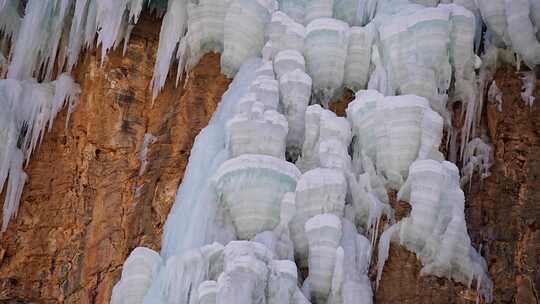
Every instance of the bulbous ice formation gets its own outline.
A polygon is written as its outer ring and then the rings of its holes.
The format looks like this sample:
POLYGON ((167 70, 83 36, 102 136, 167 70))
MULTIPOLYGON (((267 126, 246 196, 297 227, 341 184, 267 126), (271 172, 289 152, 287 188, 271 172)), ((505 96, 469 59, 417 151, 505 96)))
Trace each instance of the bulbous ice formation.
POLYGON ((333 16, 333 12, 334 0, 307 0, 305 6, 305 11, 304 24, 308 24, 312 21, 319 18, 330 18, 333 16))
POLYGON ((345 65, 344 84, 346 87, 356 92, 356 91, 366 88, 369 80, 371 56, 372 47, 375 36, 375 29, 373 23, 365 27, 352 27, 350 30, 350 36, 347 57, 345 65))
POLYGON ((295 50, 302 53, 304 47, 305 31, 305 27, 300 23, 294 21, 286 14, 281 11, 277 11, 272 16, 270 24, 268 26, 267 32, 268 40, 263 49, 263 59, 270 60, 279 52, 285 50, 295 50))
POLYGON ((347 55, 349 39, 349 28, 347 24, 340 20, 329 18, 320 18, 312 21, 307 25, 304 52, 308 74, 313 78, 313 86, 314 98, 327 107, 329 102, 338 92, 341 88, 343 83, 346 59, 347 55))
POLYGON ((305 230, 309 245, 309 275, 306 280, 309 282, 312 298, 315 303, 325 303, 330 293, 332 286, 332 279, 336 262, 337 251, 342 235, 342 226, 340 218, 333 214, 322 214, 311 218, 305 223, 305 230))
POLYGON ((258 101, 252 104, 251 111, 238 114, 227 122, 227 132, 229 152, 232 158, 245 154, 262 154, 272 156, 283 159, 285 158, 286 138, 288 131, 288 124, 286 118, 274 110, 264 110, 264 105, 258 101))
POLYGON ((305 173, 299 179, 296 189, 296 195, 295 199, 296 205, 296 212, 290 223, 291 236, 294 246, 296 257, 301 266, 305 266, 308 252, 308 244, 305 233, 305 224, 311 217, 325 213, 331 213, 343 218, 344 213, 345 199, 347 192, 347 182, 343 173, 339 170, 331 169, 316 168, 305 173))
POLYGON ((142 303, 147 291, 162 265, 162 259, 158 253, 150 249, 142 247, 139 247, 134 249, 124 263, 122 270, 122 275, 120 280, 113 288, 111 300, 111 304, 121 304, 142 303))
POLYGON ((270 22, 272 13, 277 9, 277 2, 274 0, 233 0, 230 4, 225 17, 224 26, 224 50, 221 59, 221 67, 224 74, 230 76, 234 75, 244 61, 250 57, 259 55, 264 45, 264 35, 267 24, 270 22))
POLYGON ((188 1, 187 5, 188 23, 188 30, 186 37, 189 48, 189 55, 185 55, 187 58, 187 68, 188 70, 196 64, 204 54, 211 51, 220 53, 223 49, 224 37, 224 28, 223 26, 228 5, 227 0, 199 0, 197 1, 188 1))
POLYGON ((261 232, 274 229, 280 221, 280 207, 283 194, 294 190, 300 173, 294 165, 285 161, 271 156, 246 154, 224 162, 213 177, 214 182, 220 203, 229 210, 238 239, 249 239, 261 232))
POLYGON ((406 177, 410 166, 416 159, 435 158, 441 158, 438 148, 442 137, 443 119, 431 109, 427 100, 418 96, 408 95, 383 97, 379 92, 369 90, 357 92, 356 99, 347 107, 347 116, 353 126, 353 132, 356 137, 354 148, 355 163, 360 162, 362 152, 376 164, 377 172, 382 174, 388 181, 391 188, 398 189, 406 177))
POLYGON ((454 164, 446 161, 440 162, 432 160, 418 160, 411 165, 409 176, 406 182, 398 193, 398 199, 409 201, 412 207, 411 214, 389 229, 381 239, 379 247, 379 277, 382 272, 382 268, 388 255, 388 243, 392 238, 399 238, 399 242, 404 245, 410 250, 416 253, 424 266, 421 273, 451 278, 470 287, 474 279, 477 281, 479 291, 486 300, 490 302, 492 283, 488 277, 487 267, 483 259, 472 246, 467 231, 464 216, 464 206, 465 196, 459 185, 459 171, 454 164))
POLYGON ((307 108, 311 97, 312 79, 303 70, 298 69, 284 74, 279 78, 280 94, 280 99, 284 114, 287 118, 289 129, 287 136, 287 151, 288 159, 296 160, 300 154, 305 137, 305 117, 307 108))
POLYGON ((297 70, 305 71, 305 62, 304 58, 301 53, 295 50, 284 50, 277 53, 274 59, 274 69, 277 79, 279 79, 285 74, 292 71, 297 70))
POLYGON ((386 95, 403 94, 412 94, 427 98, 435 110, 441 113, 445 111, 446 101, 446 92, 450 86, 452 71, 449 60, 448 51, 450 37, 449 10, 439 7, 435 8, 410 5, 405 5, 403 9, 390 16, 381 15, 378 19, 378 25, 381 56, 387 72, 389 91, 386 95))
POLYGON ((351 171, 351 162, 350 157, 347 150, 351 140, 351 127, 349 123, 345 118, 337 117, 334 112, 324 109, 318 105, 311 105, 306 111, 306 130, 304 143, 302 147, 302 156, 296 163, 300 170, 304 172, 317 167, 330 168, 337 168, 346 171, 351 171))

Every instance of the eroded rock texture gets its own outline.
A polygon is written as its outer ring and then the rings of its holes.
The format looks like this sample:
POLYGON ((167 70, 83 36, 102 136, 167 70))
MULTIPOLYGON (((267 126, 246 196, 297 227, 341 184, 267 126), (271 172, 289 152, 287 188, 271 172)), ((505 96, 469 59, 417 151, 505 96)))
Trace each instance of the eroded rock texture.
POLYGON ((202 128, 206 126, 230 80, 219 74, 220 57, 214 54, 207 54, 176 89, 172 80, 152 104, 150 85, 158 42, 160 22, 148 19, 136 27, 125 57, 119 51, 111 52, 101 67, 99 52, 88 53, 80 63, 76 74, 83 91, 79 106, 65 129, 65 110, 55 122, 53 130, 48 134, 26 169, 29 179, 25 187, 18 218, 11 222, 8 231, 0 237, 0 301, 13 301, 47 303, 108 303, 112 288, 120 276, 122 264, 134 247, 145 246, 159 250, 163 226, 185 169, 194 138, 202 128), (140 156, 144 146, 144 137, 148 132, 157 138, 149 142, 146 156, 147 164, 142 174, 140 156))

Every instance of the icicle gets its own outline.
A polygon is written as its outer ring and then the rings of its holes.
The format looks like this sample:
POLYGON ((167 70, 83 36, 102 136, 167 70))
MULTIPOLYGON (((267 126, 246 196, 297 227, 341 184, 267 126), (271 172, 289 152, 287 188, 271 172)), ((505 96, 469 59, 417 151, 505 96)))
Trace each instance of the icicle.
POLYGON ((139 176, 143 175, 146 169, 147 163, 148 165, 147 155, 149 151, 149 146, 154 143, 155 143, 157 139, 158 138, 150 133, 146 133, 144 136, 142 147, 139 153, 139 159, 141 163, 140 165, 139 172, 139 176))
POLYGON ((156 63, 154 67, 152 82, 153 93, 152 94, 154 100, 163 87, 165 83, 170 67, 174 51, 186 31, 187 19, 187 13, 186 0, 172 0, 168 2, 168 8, 163 20, 159 40, 156 63))
POLYGON ((496 105, 497 109, 497 111, 502 112, 503 97, 503 93, 502 92, 498 87, 495 80, 494 79, 490 86, 488 92, 488 101, 496 105))
POLYGON ((536 75, 534 71, 530 71, 528 72, 522 72, 521 74, 521 78, 523 82, 521 96, 522 101, 527 105, 532 108, 533 105, 536 98, 534 95, 535 90, 537 86, 537 80, 536 75))

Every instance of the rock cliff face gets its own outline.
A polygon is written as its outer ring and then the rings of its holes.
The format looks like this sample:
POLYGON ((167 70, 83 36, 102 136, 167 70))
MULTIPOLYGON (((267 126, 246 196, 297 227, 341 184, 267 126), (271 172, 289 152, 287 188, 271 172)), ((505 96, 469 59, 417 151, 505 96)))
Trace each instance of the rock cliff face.
MULTIPOLYGON (((82 101, 65 130, 65 113, 55 121, 53 130, 47 135, 26 170, 29 175, 18 216, 0 238, 0 302, 73 303, 108 303, 113 286, 120 276, 122 264, 133 247, 144 245, 159 250, 163 226, 185 169, 194 137, 206 125, 230 81, 220 74, 219 55, 207 54, 176 89, 170 80, 157 100, 152 104, 150 84, 159 34, 159 22, 147 18, 135 28, 127 53, 112 52, 102 66, 98 55, 89 52, 78 65, 77 78, 83 89, 82 101), (147 166, 141 171, 141 152, 146 147, 147 166), (157 138, 146 146, 144 138, 147 133, 157 138)), ((495 284, 495 303, 538 303, 540 288, 540 228, 540 108, 535 104, 531 109, 520 101, 521 81, 512 69, 502 68, 496 75, 497 84, 504 94, 503 112, 497 112, 495 105, 487 105, 485 119, 496 152, 492 175, 481 183, 475 179, 469 192, 466 206, 468 228, 475 247, 481 246, 495 284)), ((376 303, 470 303, 475 301, 475 293, 463 286, 444 279, 420 276, 420 264, 415 255, 397 246, 392 246, 376 298, 376 303)), ((348 93, 339 103, 333 105, 333 110, 342 114, 352 94, 348 93)))

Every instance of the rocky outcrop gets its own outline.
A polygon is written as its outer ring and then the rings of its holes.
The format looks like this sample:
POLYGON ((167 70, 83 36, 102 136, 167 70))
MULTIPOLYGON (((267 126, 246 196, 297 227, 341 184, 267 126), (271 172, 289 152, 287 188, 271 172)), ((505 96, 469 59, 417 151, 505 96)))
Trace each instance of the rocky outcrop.
POLYGON ((99 51, 86 54, 79 64, 76 77, 83 90, 80 104, 65 129, 65 110, 55 122, 53 130, 48 134, 26 169, 29 179, 25 187, 18 218, 11 222, 8 231, 0 237, 0 302, 75 303, 108 303, 112 288, 120 276, 121 266, 131 250, 137 246, 145 246, 159 250, 163 226, 173 202, 186 165, 194 138, 208 122, 230 81, 219 73, 220 57, 215 54, 207 54, 176 89, 171 80, 157 99, 152 103, 150 85, 158 42, 160 23, 147 17, 135 29, 125 56, 119 51, 112 52, 101 66, 99 51), (141 171, 141 154, 146 154, 147 164, 141 171), (146 133, 152 134, 156 139, 144 141, 146 133), (147 153, 140 153, 147 146, 147 153))

